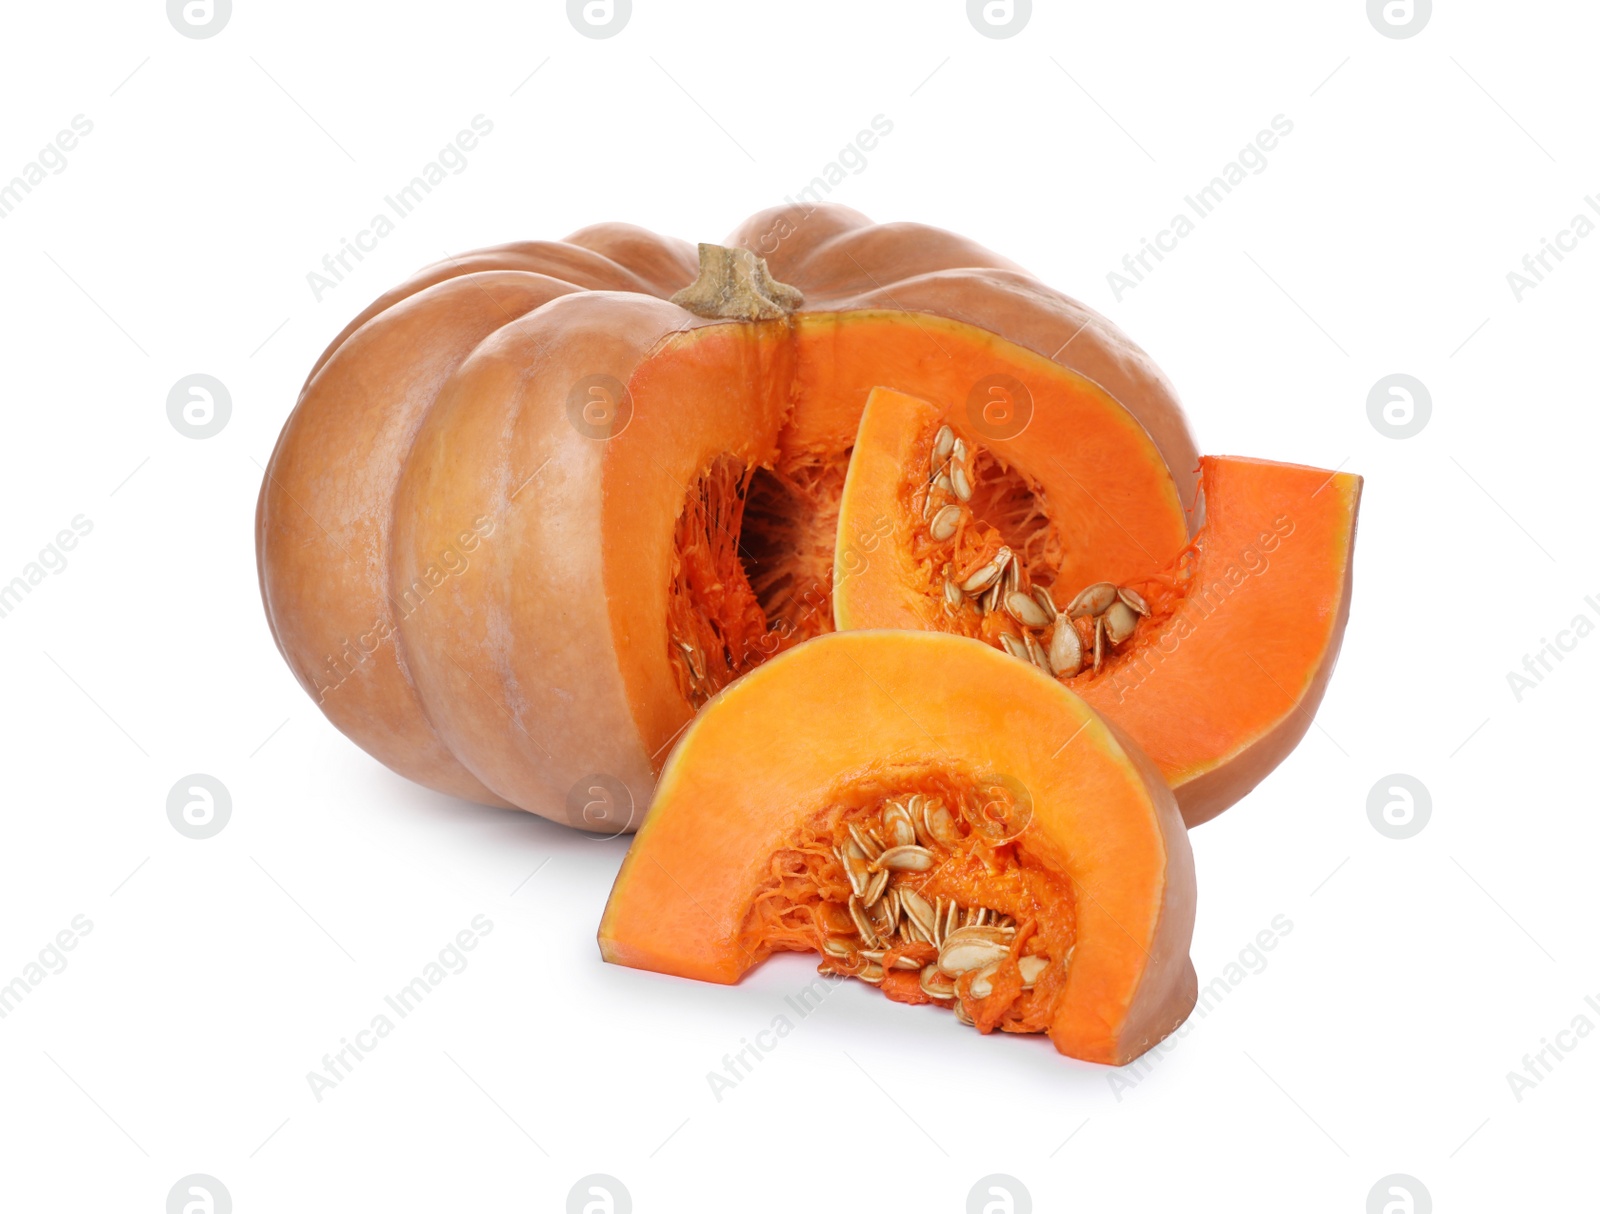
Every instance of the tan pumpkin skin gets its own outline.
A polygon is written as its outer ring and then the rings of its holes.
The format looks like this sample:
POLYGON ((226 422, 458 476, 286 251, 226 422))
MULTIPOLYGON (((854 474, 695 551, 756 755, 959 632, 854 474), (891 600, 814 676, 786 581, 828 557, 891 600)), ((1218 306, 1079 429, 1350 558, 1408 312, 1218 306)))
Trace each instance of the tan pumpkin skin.
POLYGON ((381 761, 426 785, 470 799, 504 804, 457 761, 431 727, 393 634, 388 572, 393 497, 401 468, 421 422, 443 383, 467 355, 506 319, 534 309, 572 288, 555 280, 524 273, 495 272, 441 284, 391 307, 381 323, 351 335, 306 395, 281 435, 259 498, 258 525, 264 603, 279 647, 305 688, 334 723, 381 761), (349 452, 349 458, 327 462, 331 452, 349 452))
MULTIPOLYGON (((489 787, 510 803, 562 818, 569 792, 587 775, 606 774, 625 783, 633 799, 618 821, 637 825, 650 796, 659 762, 646 750, 619 664, 607 584, 618 575, 602 531, 616 480, 605 466, 623 450, 649 447, 667 500, 618 503, 638 519, 659 522, 658 552, 669 552, 675 513, 708 455, 739 448, 739 417, 719 435, 717 411, 685 412, 704 421, 675 435, 648 435, 643 415, 609 443, 585 437, 568 420, 569 377, 526 374, 542 355, 626 383, 643 357, 667 337, 688 328, 715 327, 661 301, 637 295, 579 293, 502 328, 469 359, 442 393, 418 434, 394 498, 393 586, 411 586, 456 538, 463 521, 488 516, 495 529, 465 570, 400 623, 408 664, 446 746, 489 787)), ((666 680, 665 626, 653 653, 666 680)), ((766 435, 768 448, 779 425, 775 415, 766 435)), ((664 617, 665 573, 658 579, 664 617)))
MULTIPOLYGON (((582 776, 604 772, 622 780, 641 813, 665 752, 649 753, 640 713, 663 715, 640 700, 640 679, 660 692, 668 674, 664 651, 635 611, 616 611, 616 587, 630 570, 603 557, 620 515, 647 509, 602 474, 649 432, 643 412, 609 445, 581 436, 567 419, 568 388, 582 377, 604 373, 626 385, 660 343, 713 325, 663 299, 695 279, 697 257, 689 244, 611 223, 582 230, 566 241, 506 245, 438 263, 374 302, 336 339, 313 370, 269 464, 258 509, 258 554, 266 613, 284 658, 335 725, 393 770, 439 791, 570 820, 566 796, 582 776), (630 688, 621 661, 655 663, 630 688)), ((875 225, 840 207, 764 212, 730 238, 768 257, 775 276, 807 294, 802 313, 876 308, 950 314, 1072 366, 1123 378, 1119 401, 1146 425, 1184 494, 1196 450, 1164 379, 1105 322, 1083 324, 1082 310, 966 240, 919 225, 875 225)), ((665 458, 647 493, 665 554, 684 488, 719 451, 740 448, 754 465, 772 440, 761 402, 746 405, 748 434, 718 420, 730 406, 712 391, 665 432, 665 458)), ((771 357, 759 331, 782 331, 785 321, 715 323, 760 359, 771 357)), ((637 536, 628 556, 645 565, 649 544, 637 536)))

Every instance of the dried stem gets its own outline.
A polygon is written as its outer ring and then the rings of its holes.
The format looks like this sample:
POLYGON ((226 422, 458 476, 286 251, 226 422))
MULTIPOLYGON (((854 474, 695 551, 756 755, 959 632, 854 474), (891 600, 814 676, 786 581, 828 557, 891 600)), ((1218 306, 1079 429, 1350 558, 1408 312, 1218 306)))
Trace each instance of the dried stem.
POLYGON ((672 303, 705 318, 751 320, 783 318, 792 313, 804 300, 801 292, 772 278, 763 259, 756 257, 750 250, 700 243, 699 249, 699 275, 695 282, 670 298, 672 303))

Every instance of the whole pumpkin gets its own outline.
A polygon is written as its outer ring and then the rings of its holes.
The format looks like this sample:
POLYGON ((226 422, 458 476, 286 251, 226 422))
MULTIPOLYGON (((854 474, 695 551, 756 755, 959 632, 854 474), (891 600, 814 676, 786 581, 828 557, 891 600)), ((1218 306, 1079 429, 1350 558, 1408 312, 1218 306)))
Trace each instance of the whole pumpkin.
POLYGON ((269 625, 290 668, 336 727, 393 770, 439 791, 610 832, 636 827, 671 744, 707 698, 770 655, 830 628, 835 547, 870 562, 877 534, 835 535, 846 466, 866 398, 876 385, 967 404, 975 428, 1017 438, 1018 463, 995 468, 1016 510, 1047 497, 1065 532, 1053 557, 1064 575, 1093 558, 1094 578, 1134 577, 1172 558, 1192 533, 1198 453, 1170 385, 1147 356, 1106 319, 967 240, 921 224, 877 224, 843 207, 769 209, 739 226, 722 245, 694 246, 623 224, 597 224, 560 241, 506 244, 437 263, 375 301, 337 336, 312 370, 266 469, 257 515, 258 571, 269 625))

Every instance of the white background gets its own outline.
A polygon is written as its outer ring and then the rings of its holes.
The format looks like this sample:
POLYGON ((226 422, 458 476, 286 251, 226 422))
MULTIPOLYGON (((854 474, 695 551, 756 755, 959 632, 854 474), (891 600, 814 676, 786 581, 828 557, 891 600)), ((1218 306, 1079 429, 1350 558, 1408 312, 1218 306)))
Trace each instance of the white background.
POLYGON ((0 860, 0 984, 16 977, 77 914, 94 929, 0 1024, 0 1204, 11 1210, 160 1211, 179 1176, 220 1178, 238 1211, 561 1210, 579 1176, 608 1173, 646 1210, 892 1208, 960 1211, 983 1174, 1015 1176, 1040 1210, 1362 1211, 1380 1176, 1415 1176, 1441 1211, 1592 1208, 1599 1033, 1516 1100, 1505 1075, 1597 1001, 1593 694, 1600 639, 1588 638, 1519 703, 1506 675, 1580 613, 1599 623, 1593 493, 1597 239, 1586 240, 1519 302, 1505 276, 1600 191, 1593 121, 1593 5, 1444 3, 1413 39, 1380 37, 1359 1, 1043 5, 1014 38, 981 37, 955 0, 792 4, 641 1, 615 38, 582 38, 555 0, 429 4, 241 0, 215 38, 179 37, 158 1, 7 6, 0 86, 0 182, 81 112, 94 130, 0 225, 0 320, 8 393, 0 461, 0 583, 17 575, 80 513, 94 530, 0 625, 6 794, 0 860), (1157 358, 1181 390, 1204 449, 1340 467, 1367 477, 1350 631, 1316 729, 1254 795, 1193 835, 1201 887, 1193 961, 1207 983, 1280 914, 1293 932, 1130 1091, 1037 1040, 986 1037, 857 985, 837 990, 719 1103, 706 1079, 813 977, 805 958, 780 958, 729 990, 603 966, 592 937, 625 841, 597 842, 533 817, 458 804, 392 776, 325 723, 278 658, 259 607, 251 522, 261 470, 311 361, 352 314, 419 265, 460 250, 619 218, 699 241, 802 188, 878 113, 894 130, 831 196, 880 220, 914 219, 962 231, 1107 312, 1157 358), (469 162, 319 304, 305 276, 478 113, 495 123, 469 162), (1295 131, 1142 285, 1117 302, 1105 276, 1279 113, 1295 131), (305 1079, 479 913, 495 926, 455 975, 319 1103, 305 1079), (215 839, 191 841, 167 823, 167 790, 189 772, 211 773, 232 792, 233 819, 215 839), (168 388, 195 371, 226 383, 234 413, 220 435, 196 442, 167 422, 168 388), (1434 412, 1416 438, 1386 438, 1367 420, 1367 391, 1393 371, 1427 384, 1434 412), (1368 790, 1397 771, 1431 791, 1433 818, 1414 839, 1386 839, 1367 820, 1368 790))

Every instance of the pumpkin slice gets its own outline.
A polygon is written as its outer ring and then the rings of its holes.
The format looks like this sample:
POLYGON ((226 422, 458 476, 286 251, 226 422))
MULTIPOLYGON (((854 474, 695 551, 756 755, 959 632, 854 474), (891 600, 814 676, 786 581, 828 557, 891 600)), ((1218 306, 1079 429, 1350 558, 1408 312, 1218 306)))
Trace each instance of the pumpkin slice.
MULTIPOLYGON (((877 389, 863 415, 841 503, 833 611, 838 628, 926 628, 979 638, 1063 681, 1128 733, 1169 781, 1189 826, 1211 819, 1249 792, 1304 736, 1326 688, 1348 619, 1360 476, 1230 456, 1200 459, 1204 523, 1191 543, 1169 562, 1151 551, 1144 571, 1105 565, 1094 548, 1076 549, 1071 538, 1084 524, 1043 486, 1025 497, 989 492, 984 479, 1007 470, 1006 453, 964 436, 962 415, 900 392, 877 389), (870 560, 853 559, 845 540, 871 520, 885 520, 887 537, 870 560), (1053 536, 1066 536, 1066 556, 1055 555, 1053 536), (972 490, 965 500, 953 489, 953 480, 972 490)), ((1026 432, 1011 443, 1024 448, 1026 432)))
POLYGON ((621 868, 599 930, 606 961, 716 983, 733 983, 776 950, 819 951, 822 971, 862 978, 896 1001, 945 1006, 981 1031, 1048 1032, 1059 1051, 1085 1060, 1121 1065, 1149 1049, 1182 1022, 1196 1002, 1197 982, 1188 954, 1195 908, 1194 862, 1176 803, 1152 763, 1079 698, 1041 673, 975 641, 928 631, 867 631, 827 635, 794 648, 732 684, 702 711, 667 761, 651 809, 621 868))

